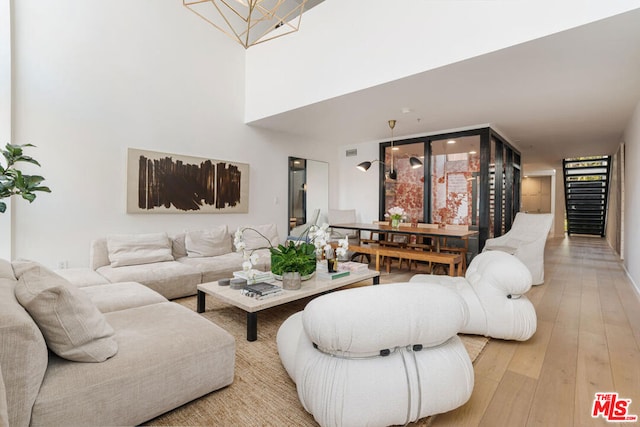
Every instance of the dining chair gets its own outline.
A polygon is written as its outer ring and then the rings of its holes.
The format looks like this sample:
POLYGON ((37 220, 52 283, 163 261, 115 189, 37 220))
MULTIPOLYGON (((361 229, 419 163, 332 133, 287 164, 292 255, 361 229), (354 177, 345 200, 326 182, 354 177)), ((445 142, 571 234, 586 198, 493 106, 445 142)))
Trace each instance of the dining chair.
MULTIPOLYGON (((356 209, 350 209, 344 210, 336 209, 329 209, 328 214, 328 221, 330 225, 336 224, 356 223, 356 209)), ((358 232, 350 229, 343 229, 331 227, 330 238, 332 240, 344 239, 344 237, 348 237, 350 241, 353 239, 358 237, 358 232)))
MULTIPOLYGON (((454 245, 448 243, 448 238, 444 237, 441 243, 440 250, 441 252, 460 253, 462 256, 462 266, 463 272, 466 271, 467 263, 467 258, 468 248, 466 242, 462 241, 462 246, 454 245)), ((468 231, 469 227, 468 225, 446 224, 444 229, 447 230, 468 231)))
MULTIPOLYGON (((416 242, 410 242, 406 246, 416 250, 421 250, 431 252, 435 250, 435 245, 432 237, 421 236, 423 237, 417 237, 416 242)), ((417 223, 417 228, 430 229, 437 229, 439 228, 438 224, 424 223, 417 223)), ((428 265, 430 271, 432 268, 432 264, 430 261, 428 265)), ((418 266, 417 265, 417 261, 412 261, 414 265, 418 266)), ((411 270, 411 265, 409 265, 409 270, 411 270)))

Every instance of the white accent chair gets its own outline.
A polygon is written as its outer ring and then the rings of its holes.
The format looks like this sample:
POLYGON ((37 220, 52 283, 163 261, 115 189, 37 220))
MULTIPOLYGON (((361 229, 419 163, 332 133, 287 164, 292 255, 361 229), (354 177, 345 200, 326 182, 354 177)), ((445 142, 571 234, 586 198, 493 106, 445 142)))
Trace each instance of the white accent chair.
POLYGON ((304 239, 308 237, 309 230, 311 226, 317 225, 318 220, 320 213, 320 209, 316 208, 312 213, 307 222, 306 222, 291 229, 287 238, 287 240, 299 240, 304 239))
POLYGON ((454 277, 439 275, 418 274, 411 278, 409 282, 418 282, 425 286, 436 284, 455 290, 465 301, 469 311, 469 318, 460 330, 461 333, 481 335, 500 339, 526 341, 536 332, 537 320, 535 309, 532 304, 524 294, 530 290, 532 283, 531 275, 527 267, 514 256, 500 251, 489 251, 477 255, 468 266, 465 277, 454 277))
POLYGON ((553 214, 530 214, 519 212, 516 216, 512 226, 508 232, 501 236, 487 240, 484 247, 483 252, 490 251, 502 251, 513 255, 523 262, 531 272, 533 285, 541 285, 544 281, 544 250, 547 238, 552 224, 553 218, 553 214))
MULTIPOLYGON (((356 210, 354 209, 343 210, 333 209, 329 209, 328 214, 328 219, 329 225, 339 224, 356 223, 356 210)), ((358 231, 351 229, 341 229, 332 227, 330 236, 331 240, 343 239, 344 237, 348 237, 350 241, 358 237, 358 231)))
POLYGON ((284 367, 296 385, 301 403, 321 426, 381 426, 406 424, 427 416, 452 410, 466 403, 473 390, 474 376, 471 360, 457 333, 468 320, 468 307, 456 292, 441 286, 424 286, 412 283, 353 288, 324 295, 311 301, 304 310, 289 317, 281 326, 277 335, 277 347, 284 367))

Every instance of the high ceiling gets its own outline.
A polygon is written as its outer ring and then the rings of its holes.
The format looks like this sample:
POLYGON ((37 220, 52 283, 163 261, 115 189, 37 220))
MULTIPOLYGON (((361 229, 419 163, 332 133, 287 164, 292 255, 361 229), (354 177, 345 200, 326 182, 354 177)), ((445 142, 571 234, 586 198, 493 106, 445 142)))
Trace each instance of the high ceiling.
POLYGON ((395 139, 410 136, 489 124, 522 151, 523 162, 531 168, 556 165, 565 157, 614 153, 635 107, 640 99, 640 9, 597 22, 392 82, 311 105, 256 121, 253 125, 298 135, 303 139, 332 141, 336 146, 388 139, 390 135, 387 120, 396 118, 395 139))

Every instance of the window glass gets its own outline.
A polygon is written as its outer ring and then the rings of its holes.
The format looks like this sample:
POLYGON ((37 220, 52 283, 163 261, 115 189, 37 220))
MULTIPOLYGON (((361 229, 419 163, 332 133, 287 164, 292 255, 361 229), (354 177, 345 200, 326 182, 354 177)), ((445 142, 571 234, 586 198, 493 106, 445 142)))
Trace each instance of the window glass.
POLYGON ((411 164, 411 158, 417 159, 424 164, 424 142, 394 145, 395 150, 391 151, 391 147, 385 147, 385 172, 384 187, 385 213, 391 208, 397 206, 401 207, 406 211, 406 222, 424 222, 424 166, 418 166, 414 168, 411 164), (393 179, 392 169, 395 174, 395 179, 393 179))
POLYGON ((480 138, 477 134, 453 139, 436 140, 431 142, 431 152, 432 190, 431 194, 432 214, 430 222, 435 223, 466 225, 477 225, 479 221, 479 197, 478 190, 480 166, 480 138))

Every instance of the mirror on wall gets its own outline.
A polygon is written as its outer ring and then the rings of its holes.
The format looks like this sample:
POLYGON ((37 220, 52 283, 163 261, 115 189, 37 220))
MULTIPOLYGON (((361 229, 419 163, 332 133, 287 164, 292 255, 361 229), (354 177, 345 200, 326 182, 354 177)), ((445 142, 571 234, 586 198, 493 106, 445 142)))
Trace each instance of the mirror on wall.
POLYGON ((320 223, 322 217, 326 217, 328 210, 329 166, 327 162, 313 160, 296 157, 289 157, 288 167, 289 173, 288 209, 289 221, 289 231, 295 227, 307 223, 313 219, 312 217, 315 210, 318 208, 320 213, 318 222, 320 223))

